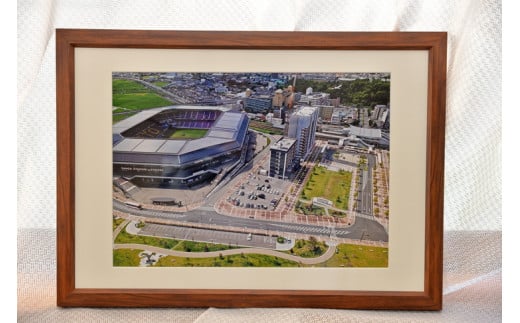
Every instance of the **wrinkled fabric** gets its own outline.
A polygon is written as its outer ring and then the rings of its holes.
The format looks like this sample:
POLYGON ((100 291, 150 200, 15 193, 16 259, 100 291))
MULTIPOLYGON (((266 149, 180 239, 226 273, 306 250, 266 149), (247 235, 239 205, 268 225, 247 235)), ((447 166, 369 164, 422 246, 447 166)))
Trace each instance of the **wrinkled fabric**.
POLYGON ((364 311, 321 309, 269 309, 263 308, 231 309, 201 308, 185 309, 91 309, 84 308, 64 309, 56 307, 56 260, 55 229, 18 229, 18 322, 52 322, 190 322, 207 323, 220 322, 224 323, 261 322, 327 322, 472 322, 501 322, 501 316, 501 235, 500 231, 449 231, 445 233, 443 310, 439 312, 399 311, 364 311))
POLYGON ((23 242, 28 236, 37 241, 54 238, 56 202, 55 28, 154 29, 181 30, 270 30, 293 31, 448 31, 448 47, 445 185, 445 230, 449 233, 445 245, 445 254, 451 255, 445 262, 445 310, 441 314, 378 312, 263 309, 247 310, 117 310, 99 310, 77 309, 66 313, 54 308, 54 251, 41 258, 36 252, 32 261, 22 256, 35 250, 25 250, 34 245, 19 244, 19 270, 36 265, 37 272, 19 274, 19 305, 20 321, 37 321, 35 313, 45 314, 41 320, 49 322, 64 318, 68 321, 100 321, 165 321, 177 317, 179 321, 219 322, 248 321, 250 317, 305 322, 384 321, 409 321, 434 321, 437 316, 444 321, 469 322, 490 322, 500 318, 501 261, 475 266, 473 256, 484 258, 501 254, 501 166, 501 1, 442 0, 438 1, 327 1, 323 0, 301 1, 160 1, 87 1, 65 0, 46 1, 18 0, 18 119, 18 226, 23 242), (474 232, 485 232, 494 238, 481 240, 475 239, 474 232), (477 307, 463 306, 464 301, 477 307), (36 280, 34 275, 41 275, 44 279, 36 280), (40 288, 28 288, 33 283, 40 288), (77 320, 73 313, 81 313, 77 320))

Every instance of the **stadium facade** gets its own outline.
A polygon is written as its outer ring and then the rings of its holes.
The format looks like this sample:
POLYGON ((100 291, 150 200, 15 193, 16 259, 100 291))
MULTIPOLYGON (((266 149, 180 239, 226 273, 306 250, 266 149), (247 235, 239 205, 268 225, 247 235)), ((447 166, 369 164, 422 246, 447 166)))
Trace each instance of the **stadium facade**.
POLYGON ((113 177, 123 177, 140 186, 192 186, 211 180, 223 171, 232 167, 244 161, 247 154, 248 144, 248 126, 249 120, 246 114, 235 112, 219 107, 197 106, 171 106, 146 110, 119 122, 113 125, 113 177), (178 129, 200 129, 207 132, 201 138, 193 139, 170 139, 171 135, 178 129))

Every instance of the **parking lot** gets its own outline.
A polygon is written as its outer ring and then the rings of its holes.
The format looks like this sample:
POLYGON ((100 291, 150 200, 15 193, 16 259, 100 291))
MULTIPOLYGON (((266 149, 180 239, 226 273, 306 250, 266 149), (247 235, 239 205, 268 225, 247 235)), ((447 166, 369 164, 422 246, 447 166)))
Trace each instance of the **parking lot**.
POLYGON ((263 175, 250 173, 245 177, 245 181, 229 196, 227 197, 227 201, 236 207, 240 207, 245 209, 274 210, 284 196, 284 194, 288 188, 289 182, 263 175))

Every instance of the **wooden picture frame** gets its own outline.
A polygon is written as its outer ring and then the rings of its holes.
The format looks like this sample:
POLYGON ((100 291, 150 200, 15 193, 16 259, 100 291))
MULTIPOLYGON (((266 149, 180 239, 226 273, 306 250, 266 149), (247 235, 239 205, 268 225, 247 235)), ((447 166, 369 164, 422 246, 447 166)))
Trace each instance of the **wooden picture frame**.
POLYGON ((57 117, 57 305, 65 307, 300 307, 323 308, 423 310, 440 310, 442 306, 443 246, 444 135, 445 127, 446 69, 447 34, 443 32, 297 32, 199 31, 102 30, 58 29, 56 33, 57 117), (349 51, 428 51, 427 67, 426 140, 425 144, 426 160, 425 188, 417 188, 425 192, 424 219, 424 272, 424 291, 381 290, 330 290, 304 289, 300 290, 223 288, 166 289, 135 288, 131 285, 124 288, 78 288, 76 284, 76 233, 78 229, 76 215, 76 121, 75 100, 77 96, 75 85, 75 52, 77 48, 172 49, 220 50, 349 51))

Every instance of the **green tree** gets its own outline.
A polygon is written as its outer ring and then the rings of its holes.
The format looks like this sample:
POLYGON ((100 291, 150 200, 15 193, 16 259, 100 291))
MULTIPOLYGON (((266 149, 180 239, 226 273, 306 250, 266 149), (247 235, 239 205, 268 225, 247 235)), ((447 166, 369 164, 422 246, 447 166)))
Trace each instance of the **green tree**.
POLYGON ((311 249, 315 250, 314 249, 318 246, 318 241, 316 237, 312 236, 309 237, 309 242, 311 249))

